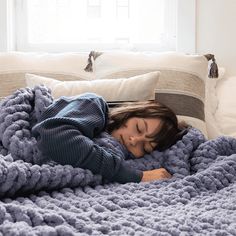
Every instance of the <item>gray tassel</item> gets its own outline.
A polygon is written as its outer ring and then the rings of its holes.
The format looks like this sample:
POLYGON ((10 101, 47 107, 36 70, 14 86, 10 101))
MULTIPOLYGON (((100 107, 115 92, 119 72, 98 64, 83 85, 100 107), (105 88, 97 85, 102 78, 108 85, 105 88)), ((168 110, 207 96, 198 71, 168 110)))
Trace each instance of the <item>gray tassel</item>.
POLYGON ((215 61, 215 59, 213 59, 212 62, 211 67, 210 65, 209 78, 218 78, 219 74, 218 73, 218 67, 215 61))
POLYGON ((89 72, 93 72, 93 66, 92 57, 94 61, 98 56, 99 56, 103 53, 101 52, 91 51, 89 54, 88 62, 86 63, 88 63, 84 69, 85 71, 89 72))
POLYGON ((219 74, 218 73, 218 67, 216 63, 215 58, 213 54, 208 54, 204 55, 207 59, 209 61, 211 60, 212 62, 210 66, 208 77, 211 78, 218 78, 219 74))

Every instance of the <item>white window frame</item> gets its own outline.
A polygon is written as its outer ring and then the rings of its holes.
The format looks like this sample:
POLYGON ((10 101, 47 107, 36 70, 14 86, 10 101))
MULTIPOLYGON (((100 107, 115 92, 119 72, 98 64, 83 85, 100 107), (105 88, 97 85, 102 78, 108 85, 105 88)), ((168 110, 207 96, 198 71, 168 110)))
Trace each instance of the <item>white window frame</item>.
MULTIPOLYGON (((24 0, 0 0, 0 35, 5 35, 0 40, 0 50, 5 49, 5 51, 9 50, 24 51, 40 51, 55 52, 78 51, 86 51, 92 48, 90 44, 62 44, 32 45, 28 44, 27 37, 27 15, 21 13, 23 12, 25 13, 26 4, 24 4, 24 0), (21 22, 26 27, 17 27, 17 22, 21 22), (14 35, 14 21, 16 25, 16 31, 14 35)), ((177 34, 176 51, 179 51, 189 53, 195 53, 196 49, 196 0, 178 0, 177 13, 177 34)), ((110 49, 115 48, 115 45, 109 44, 111 45, 106 44, 104 48, 100 45, 93 45, 93 49, 105 50, 108 48, 110 49)), ((156 48, 151 45, 150 44, 148 49, 145 44, 143 50, 159 51, 161 48, 156 48)), ((139 47, 138 51, 142 51, 142 47, 139 47)))
POLYGON ((16 49, 15 40, 14 26, 15 26, 14 20, 15 20, 14 16, 15 8, 14 0, 0 0, 0 52, 12 51, 16 49))
POLYGON ((177 51, 182 52, 184 52, 192 54, 196 53, 196 1, 194 0, 178 0, 177 11, 177 43, 176 47, 177 51))

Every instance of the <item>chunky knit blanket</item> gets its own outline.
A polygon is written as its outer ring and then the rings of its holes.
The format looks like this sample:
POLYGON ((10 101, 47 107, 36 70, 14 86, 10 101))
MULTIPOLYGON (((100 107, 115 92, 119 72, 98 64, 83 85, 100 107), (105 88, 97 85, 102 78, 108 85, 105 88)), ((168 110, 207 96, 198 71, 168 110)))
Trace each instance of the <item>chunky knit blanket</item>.
POLYGON ((17 91, 12 95, 1 101, 0 108, 0 235, 60 235, 64 236, 69 235, 236 235, 236 139, 228 137, 220 137, 214 140, 207 141, 198 129, 190 128, 185 136, 169 149, 163 152, 154 151, 151 155, 145 155, 144 158, 126 161, 130 166, 142 170, 150 170, 156 168, 164 167, 173 175, 172 179, 142 183, 133 183, 123 184, 102 182, 101 176, 93 175, 90 171, 51 163, 42 164, 41 155, 35 147, 36 140, 31 136, 31 129, 44 110, 53 100, 47 87, 39 86, 33 89, 25 88, 17 91))

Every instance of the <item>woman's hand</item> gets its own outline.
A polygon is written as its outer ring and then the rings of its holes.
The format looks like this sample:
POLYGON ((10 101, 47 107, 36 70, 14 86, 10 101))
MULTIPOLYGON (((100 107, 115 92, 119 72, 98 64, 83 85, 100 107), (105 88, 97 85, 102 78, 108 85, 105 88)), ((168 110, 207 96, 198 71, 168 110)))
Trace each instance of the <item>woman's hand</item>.
POLYGON ((143 176, 141 182, 144 182, 156 180, 167 179, 172 177, 170 173, 165 169, 163 168, 158 168, 160 169, 156 169, 149 171, 143 171, 143 176))

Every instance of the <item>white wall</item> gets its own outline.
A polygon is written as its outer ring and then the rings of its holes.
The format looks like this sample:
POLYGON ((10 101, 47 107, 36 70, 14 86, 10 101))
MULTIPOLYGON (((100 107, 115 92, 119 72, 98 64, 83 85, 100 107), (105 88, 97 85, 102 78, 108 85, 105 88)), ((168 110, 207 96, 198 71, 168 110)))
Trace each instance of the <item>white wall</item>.
POLYGON ((2 1, 0 0, 0 51, 6 51, 7 49, 7 37, 6 39, 7 33, 7 25, 6 21, 7 17, 7 10, 6 12, 7 6, 6 1, 2 1))
POLYGON ((218 65, 226 68, 226 76, 236 75, 236 0, 196 0, 196 22, 197 26, 196 31, 196 53, 211 53, 215 54, 218 65))

